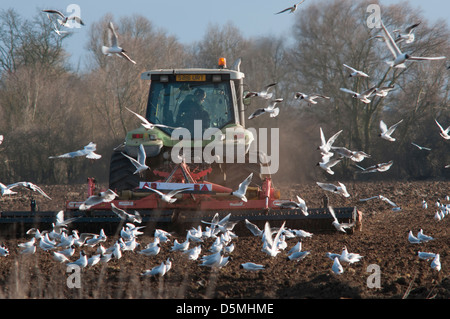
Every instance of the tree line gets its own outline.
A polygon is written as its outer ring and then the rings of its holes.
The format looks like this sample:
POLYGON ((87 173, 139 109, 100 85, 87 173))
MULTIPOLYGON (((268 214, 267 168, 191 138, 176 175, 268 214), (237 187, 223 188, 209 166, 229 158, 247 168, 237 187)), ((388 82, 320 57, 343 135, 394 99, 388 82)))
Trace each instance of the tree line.
MULTIPOLYGON (((229 65, 240 57, 242 61, 240 69, 246 76, 244 90, 258 90, 271 83, 278 83, 273 89, 275 97, 285 99, 278 105, 282 111, 276 119, 263 116, 247 122, 246 127, 275 127, 280 129, 280 169, 274 179, 301 182, 331 179, 431 179, 448 178, 450 170, 444 167, 450 163, 449 143, 439 135, 436 119, 445 127, 450 126, 449 91, 449 71, 446 60, 409 62, 406 69, 391 68, 384 62, 391 57, 385 43, 374 36, 382 34, 380 29, 367 27, 367 8, 371 1, 321 0, 304 6, 301 11, 289 17, 293 19, 292 28, 285 37, 265 36, 245 38, 237 26, 229 23, 222 26, 210 24, 200 41, 185 45, 141 15, 118 17, 106 14, 98 21, 84 27, 86 34, 87 70, 74 71, 69 62, 69 55, 64 46, 71 33, 56 35, 50 20, 39 11, 32 20, 26 20, 13 9, 0 11, 0 134, 4 135, 4 141, 0 146, 0 181, 6 184, 22 180, 45 184, 84 183, 87 177, 94 177, 101 182, 108 182, 109 158, 113 149, 124 141, 126 132, 137 127, 139 123, 125 108, 144 114, 146 108, 149 82, 140 79, 140 73, 151 69, 200 67, 215 68, 219 57, 226 57, 229 65), (328 138, 338 131, 343 130, 334 145, 367 152, 372 156, 357 164, 363 167, 393 160, 394 164, 389 171, 375 175, 359 174, 354 162, 345 158, 334 167, 335 175, 331 176, 316 166, 322 157, 317 149, 320 143, 319 127, 328 138), (122 45, 138 64, 132 64, 121 58, 104 56, 100 48, 107 40, 107 25, 111 20, 115 24, 122 45), (102 159, 95 161, 79 158, 68 160, 51 160, 47 157, 79 149, 91 142, 95 142, 102 159), (359 92, 373 86, 391 86, 396 87, 385 97, 372 97, 372 103, 365 104, 339 89, 346 88, 359 92), (378 138, 380 119, 390 125, 404 119, 395 132, 396 142, 389 142, 378 138), (311 105, 293 98, 295 92, 326 95, 332 98, 311 105), (344 63, 370 74, 368 78, 350 78, 344 63), (431 151, 419 150, 413 143, 429 147, 431 151)), ((389 30, 403 28, 417 21, 421 22, 415 31, 415 41, 409 44, 401 43, 402 49, 420 56, 450 56, 449 30, 446 21, 427 21, 419 11, 403 3, 398 5, 380 6, 384 23, 389 30)), ((248 114, 268 103, 261 99, 253 99, 247 110, 248 114)))

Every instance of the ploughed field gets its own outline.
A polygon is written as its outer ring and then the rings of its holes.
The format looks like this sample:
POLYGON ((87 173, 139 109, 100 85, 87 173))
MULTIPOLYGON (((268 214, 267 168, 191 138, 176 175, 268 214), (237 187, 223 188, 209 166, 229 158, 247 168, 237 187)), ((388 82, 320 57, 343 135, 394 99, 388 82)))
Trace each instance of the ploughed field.
MULTIPOLYGON (((137 253, 154 240, 154 227, 148 224, 144 234, 137 237, 138 246, 132 251, 123 251, 121 258, 83 268, 75 279, 75 273, 68 270, 65 264, 53 260, 51 253, 37 247, 35 255, 22 255, 18 244, 28 241, 31 237, 10 237, 0 234, 2 245, 9 250, 9 255, 0 257, 0 298, 176 298, 199 299, 209 298, 228 299, 254 298, 269 299, 313 298, 318 299, 333 298, 431 298, 450 299, 450 247, 449 216, 436 220, 436 201, 447 204, 446 196, 450 194, 450 183, 443 181, 397 182, 380 181, 376 182, 345 182, 351 196, 347 198, 327 192, 330 205, 336 207, 356 206, 363 214, 362 229, 350 235, 333 231, 326 233, 313 232, 312 237, 302 239, 302 250, 311 252, 302 261, 287 260, 288 252, 301 238, 286 238, 287 247, 273 258, 263 252, 261 238, 253 236, 240 221, 238 237, 231 240, 235 247, 233 251, 225 256, 232 256, 227 265, 217 269, 201 266, 201 256, 212 254, 208 250, 214 241, 213 237, 205 239, 198 260, 188 260, 185 254, 179 251, 170 251, 175 239, 179 242, 185 241, 186 233, 173 233, 169 241, 161 244, 160 252, 155 256, 147 256, 137 253), (340 254, 344 246, 351 252, 364 256, 360 261, 352 264, 342 262, 343 273, 335 274, 332 270, 333 260, 325 256, 327 252, 340 254), (144 271, 159 265, 170 257, 173 267, 162 277, 141 276, 144 271), (418 258, 418 251, 440 253, 441 271, 431 268, 431 261, 418 258), (408 234, 411 229, 415 236, 420 229, 435 240, 415 244, 408 243, 408 234), (397 212, 387 203, 378 199, 359 201, 376 195, 384 195, 402 208, 397 212), (239 268, 241 263, 251 262, 263 265, 265 269, 257 271, 250 271, 239 268), (422 208, 422 200, 427 200, 428 209, 422 208)), ((41 186, 53 200, 34 195, 40 210, 62 210, 66 200, 85 200, 87 192, 86 185, 49 186, 41 186)), ((322 207, 325 192, 314 183, 304 184, 274 185, 281 190, 282 198, 295 199, 295 195, 302 197, 310 208, 322 207)), ((0 211, 29 210, 30 192, 25 190, 14 196, 0 198, 0 211)), ((98 245, 77 247, 71 261, 77 260, 81 249, 90 257, 96 253, 98 245)), ((119 239, 119 233, 107 233, 107 241, 100 243, 107 249, 119 239)), ((303 229, 300 225, 292 225, 287 221, 286 228, 303 229)), ((193 248, 198 243, 191 242, 189 248, 193 248)))

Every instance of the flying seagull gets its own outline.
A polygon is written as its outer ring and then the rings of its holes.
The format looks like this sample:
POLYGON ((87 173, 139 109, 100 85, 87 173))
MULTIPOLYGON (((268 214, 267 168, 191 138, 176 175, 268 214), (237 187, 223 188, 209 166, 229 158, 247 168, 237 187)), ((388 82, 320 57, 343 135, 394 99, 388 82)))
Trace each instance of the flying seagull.
POLYGON ((96 144, 92 142, 91 141, 88 145, 84 146, 84 148, 83 149, 71 152, 56 156, 50 156, 49 159, 62 158, 72 158, 76 157, 85 156, 86 158, 96 160, 101 158, 102 156, 98 154, 95 153, 96 149, 96 144))
POLYGON ((361 101, 367 104, 371 102, 372 101, 368 98, 376 91, 376 87, 372 87, 360 93, 358 93, 346 88, 340 88, 341 91, 352 94, 352 97, 361 101))
POLYGON ((368 154, 363 151, 352 151, 344 147, 339 147, 331 146, 331 150, 336 151, 336 153, 340 155, 341 157, 345 157, 350 159, 355 162, 360 162, 365 158, 371 157, 372 156, 368 154))
POLYGON ((113 212, 119 217, 123 220, 128 222, 135 223, 140 223, 142 222, 142 218, 139 213, 136 210, 134 214, 131 214, 122 209, 121 209, 114 205, 114 203, 111 203, 111 207, 113 212))
POLYGON ((236 190, 231 192, 231 195, 233 195, 241 199, 242 201, 247 202, 246 193, 248 187, 251 182, 253 175, 253 173, 251 173, 244 181, 240 183, 238 189, 236 190))
POLYGON ((403 119, 388 128, 386 124, 383 120, 380 120, 380 127, 381 133, 378 135, 382 138, 388 141, 394 142, 396 139, 392 137, 391 136, 397 127, 403 120, 403 119))
MULTIPOLYGON (((126 107, 125 107, 126 109, 135 115, 142 121, 141 125, 145 128, 149 130, 156 128, 154 127, 165 128, 178 129, 175 127, 173 127, 162 124, 154 124, 148 121, 146 118, 135 112, 126 107)), ((178 128, 180 128, 179 126, 178 128)))
POLYGON ((146 164, 146 153, 143 144, 140 144, 138 151, 137 158, 136 160, 132 157, 122 152, 121 152, 123 156, 127 157, 135 167, 136 169, 137 170, 133 173, 136 174, 142 172, 150 168, 146 164))
POLYGON ((390 67, 401 68, 406 68, 404 62, 408 60, 414 61, 425 60, 438 60, 445 59, 445 56, 433 57, 422 57, 412 56, 408 54, 402 52, 399 48, 397 44, 394 40, 391 35, 386 28, 382 20, 381 25, 385 42, 389 50, 392 54, 394 59, 393 61, 387 61, 387 63, 390 67))
POLYGON ((156 193, 160 196, 162 200, 168 203, 174 203, 177 199, 178 198, 173 198, 176 194, 180 193, 189 189, 188 187, 172 190, 168 193, 166 194, 160 191, 147 186, 146 184, 144 187, 144 188, 148 189, 156 193))
POLYGON ((283 13, 289 11, 289 13, 294 13, 297 9, 298 5, 299 5, 305 1, 306 0, 304 0, 300 2, 295 4, 294 5, 283 10, 276 13, 274 14, 278 14, 283 13))
POLYGON ((363 72, 356 69, 345 64, 342 64, 351 71, 349 75, 349 77, 369 77, 369 75, 363 72))
POLYGON ((118 196, 115 192, 110 189, 107 190, 102 192, 101 192, 97 195, 93 195, 91 196, 87 199, 79 206, 79 210, 86 210, 95 205, 105 202, 110 202, 114 200, 118 196))
POLYGON ((329 183, 325 183, 317 182, 315 183, 324 190, 337 194, 341 195, 345 197, 350 197, 350 195, 347 190, 345 185, 343 183, 339 182, 338 183, 339 186, 329 183))
POLYGON ((326 140, 325 136, 321 127, 320 128, 320 132, 321 144, 318 148, 323 156, 328 156, 330 157, 334 154, 329 151, 332 149, 333 142, 334 143, 337 138, 342 132, 344 130, 341 130, 336 133, 331 137, 327 140, 326 140))
POLYGON ((271 99, 273 95, 273 93, 272 92, 268 93, 269 89, 276 85, 278 83, 272 83, 264 87, 264 89, 258 92, 256 91, 252 91, 247 93, 244 97, 244 98, 248 98, 256 96, 265 99, 271 99))
POLYGON ((398 33, 397 34, 395 37, 395 42, 399 43, 400 42, 404 41, 408 44, 414 42, 415 38, 415 36, 413 32, 416 27, 420 25, 421 22, 419 22, 409 26, 403 30, 398 29, 393 31, 394 33, 398 33))
POLYGON ((249 120, 257 117, 265 113, 268 113, 272 118, 277 116, 279 113, 279 108, 274 106, 276 105, 276 104, 283 101, 283 99, 281 98, 277 98, 279 99, 272 100, 268 106, 264 108, 259 108, 248 117, 249 120))
POLYGON ((48 14, 55 14, 61 17, 61 19, 58 19, 58 21, 61 25, 66 26, 68 21, 71 20, 73 20, 79 24, 84 25, 84 23, 79 16, 72 15, 68 17, 67 17, 61 12, 57 10, 50 9, 42 10, 42 11, 48 14))
POLYGON ((295 99, 305 100, 309 104, 307 105, 316 104, 319 102, 315 101, 315 100, 319 98, 330 99, 330 97, 324 95, 316 94, 308 95, 300 92, 296 92, 294 96, 295 99))
POLYGON ((384 87, 376 88, 375 92, 374 92, 376 96, 384 97, 387 96, 388 93, 395 88, 395 85, 392 85, 384 87))
MULTIPOLYGON (((33 191, 36 191, 48 199, 52 200, 51 199, 40 187, 30 182, 17 182, 7 186, 8 189, 11 189, 18 186, 21 186, 33 191)), ((3 193, 3 189, 2 187, 2 191, 3 193)))
POLYGON ((136 62, 129 57, 125 52, 126 52, 122 47, 118 46, 118 37, 116 33, 113 25, 111 21, 108 26, 109 37, 110 45, 109 47, 105 46, 102 46, 102 53, 109 56, 113 54, 115 54, 121 57, 126 59, 134 64, 136 64, 136 62))
POLYGON ((297 195, 296 194, 297 202, 293 201, 290 201, 277 204, 279 206, 282 208, 299 209, 301 210, 304 216, 308 216, 309 215, 307 206, 305 200, 300 197, 297 195))
POLYGON ((420 150, 426 150, 431 151, 431 148, 424 147, 417 144, 413 142, 410 143, 415 146, 420 150))
POLYGON ((357 165, 363 171, 360 173, 366 173, 379 172, 383 172, 389 170, 393 163, 393 160, 390 161, 386 163, 381 163, 365 168, 363 168, 357 165))
POLYGON ((339 223, 339 222, 335 214, 334 209, 330 206, 328 206, 328 210, 330 213, 333 219, 332 225, 336 228, 337 231, 345 233, 347 229, 350 229, 355 226, 355 223, 339 223))
POLYGON ((450 126, 448 127, 444 130, 443 128, 437 120, 435 118, 435 121, 438 126, 440 130, 440 136, 447 140, 449 140, 450 138, 449 132, 450 130, 450 126))

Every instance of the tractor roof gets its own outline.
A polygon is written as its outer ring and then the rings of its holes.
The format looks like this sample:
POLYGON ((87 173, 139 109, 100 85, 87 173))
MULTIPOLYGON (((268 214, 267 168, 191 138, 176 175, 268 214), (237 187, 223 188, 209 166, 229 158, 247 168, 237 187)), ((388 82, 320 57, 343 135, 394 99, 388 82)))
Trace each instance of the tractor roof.
POLYGON ((163 69, 147 71, 141 74, 141 79, 146 80, 151 80, 151 75, 176 74, 218 74, 222 73, 229 74, 231 80, 235 80, 242 79, 245 77, 244 73, 238 71, 226 69, 215 69, 193 68, 189 68, 187 69, 163 69))

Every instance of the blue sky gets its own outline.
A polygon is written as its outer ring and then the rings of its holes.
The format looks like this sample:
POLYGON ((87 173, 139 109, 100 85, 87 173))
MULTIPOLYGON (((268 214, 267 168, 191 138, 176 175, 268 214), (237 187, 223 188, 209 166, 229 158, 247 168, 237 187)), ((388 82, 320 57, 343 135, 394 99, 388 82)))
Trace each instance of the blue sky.
MULTIPOLYGON (((9 1, 1 0, 0 9, 14 8, 24 17, 31 17, 37 13, 39 8, 58 9, 65 13, 71 14, 65 10, 71 4, 79 5, 81 18, 87 23, 85 27, 78 29, 74 29, 74 34, 67 42, 67 51, 72 54, 72 63, 82 62, 87 40, 87 28, 89 28, 89 22, 97 22, 105 13, 110 13, 116 18, 131 15, 135 13, 145 16, 158 28, 165 30, 168 35, 176 36, 181 43, 188 44, 201 40, 210 24, 221 25, 231 22, 242 32, 243 36, 249 38, 253 36, 257 37, 265 35, 284 36, 289 37, 291 28, 294 20, 288 13, 274 15, 274 13, 290 6, 298 0, 260 0, 256 1, 242 0, 228 0, 222 1, 210 0, 172 1, 150 0, 111 0, 107 1, 101 0, 25 0, 9 1)), ((450 0, 409 0, 408 3, 414 7, 422 8, 424 16, 430 21, 434 21, 438 19, 446 19, 450 26, 450 0)), ((384 4, 389 4, 403 2, 400 0, 380 0, 384 4)), ((300 7, 315 0, 306 0, 300 7)), ((295 14, 302 12, 298 10, 295 14)))

